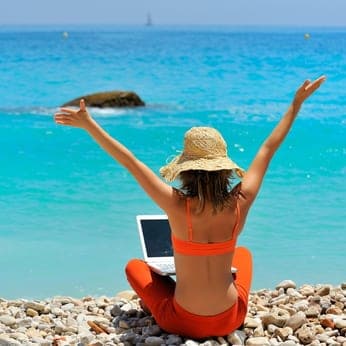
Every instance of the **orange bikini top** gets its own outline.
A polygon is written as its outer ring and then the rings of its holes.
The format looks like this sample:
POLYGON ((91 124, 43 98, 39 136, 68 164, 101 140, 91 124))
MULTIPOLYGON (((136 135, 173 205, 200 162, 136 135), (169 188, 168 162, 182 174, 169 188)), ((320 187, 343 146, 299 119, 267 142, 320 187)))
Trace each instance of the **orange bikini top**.
POLYGON ((232 239, 222 242, 207 243, 195 242, 193 240, 193 234, 191 218, 190 207, 190 203, 189 199, 186 199, 186 212, 188 228, 188 240, 183 240, 176 237, 172 232, 171 236, 173 249, 177 253, 188 255, 206 256, 217 255, 233 252, 235 248, 237 237, 237 232, 239 227, 240 211, 239 206, 237 201, 236 210, 236 222, 232 231, 232 239))

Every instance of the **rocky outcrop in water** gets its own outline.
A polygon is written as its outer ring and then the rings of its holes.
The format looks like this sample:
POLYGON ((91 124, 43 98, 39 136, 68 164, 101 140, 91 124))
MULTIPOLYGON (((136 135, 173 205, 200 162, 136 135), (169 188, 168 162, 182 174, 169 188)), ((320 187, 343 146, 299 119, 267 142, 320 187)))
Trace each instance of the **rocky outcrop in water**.
POLYGON ((72 106, 79 106, 80 99, 84 99, 87 107, 106 108, 131 107, 144 106, 145 104, 143 100, 135 93, 131 91, 110 91, 108 92, 103 92, 95 93, 88 95, 81 96, 77 98, 67 102, 62 105, 63 107, 72 106))

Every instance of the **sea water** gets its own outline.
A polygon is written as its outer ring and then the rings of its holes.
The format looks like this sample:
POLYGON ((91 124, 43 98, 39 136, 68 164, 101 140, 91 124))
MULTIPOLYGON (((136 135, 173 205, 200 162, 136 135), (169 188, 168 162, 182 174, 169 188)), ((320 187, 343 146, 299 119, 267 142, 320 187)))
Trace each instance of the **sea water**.
POLYGON ((158 174, 159 168, 182 149, 184 132, 192 126, 213 126, 220 130, 228 143, 229 155, 242 167, 247 168, 260 145, 287 109, 297 87, 307 78, 313 79, 325 73, 328 81, 304 105, 292 130, 272 161, 259 195, 249 215, 239 243, 250 248, 254 258, 253 289, 271 288, 284 279, 292 279, 299 285, 306 283, 325 283, 338 284, 346 280, 345 171, 346 141, 345 133, 346 117, 346 29, 299 28, 164 27, 0 27, 0 296, 7 298, 42 298, 57 295, 112 295, 128 287, 123 268, 129 259, 142 256, 135 220, 136 214, 163 213, 138 186, 130 174, 100 149, 83 130, 55 125, 53 115, 60 105, 73 98, 93 92, 112 90, 134 90, 145 102, 147 106, 133 109, 90 110, 98 122, 158 174))

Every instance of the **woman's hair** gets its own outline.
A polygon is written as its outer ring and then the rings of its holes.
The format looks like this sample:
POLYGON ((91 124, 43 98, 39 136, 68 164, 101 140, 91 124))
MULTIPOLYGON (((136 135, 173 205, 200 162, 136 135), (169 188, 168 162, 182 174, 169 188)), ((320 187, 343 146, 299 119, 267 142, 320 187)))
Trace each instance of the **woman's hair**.
POLYGON ((197 197, 199 202, 196 212, 199 213, 203 211, 208 200, 211 203, 213 208, 213 214, 221 211, 225 208, 233 205, 237 197, 236 188, 232 189, 231 184, 233 177, 232 170, 204 171, 205 170, 189 170, 180 173, 179 178, 181 182, 180 191, 185 197, 197 197))

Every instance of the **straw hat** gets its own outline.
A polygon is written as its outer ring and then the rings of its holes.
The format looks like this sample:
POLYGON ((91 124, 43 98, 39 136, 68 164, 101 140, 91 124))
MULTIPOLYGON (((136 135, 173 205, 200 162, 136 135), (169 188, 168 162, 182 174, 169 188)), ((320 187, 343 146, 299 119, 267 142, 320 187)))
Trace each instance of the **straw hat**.
POLYGON ((170 163, 160 169, 160 173, 167 181, 171 182, 176 179, 179 174, 184 171, 193 170, 215 171, 222 170, 234 170, 237 175, 241 178, 245 172, 227 156, 227 145, 219 132, 213 128, 207 127, 193 127, 185 133, 184 142, 184 149, 182 153, 174 158, 170 163))

